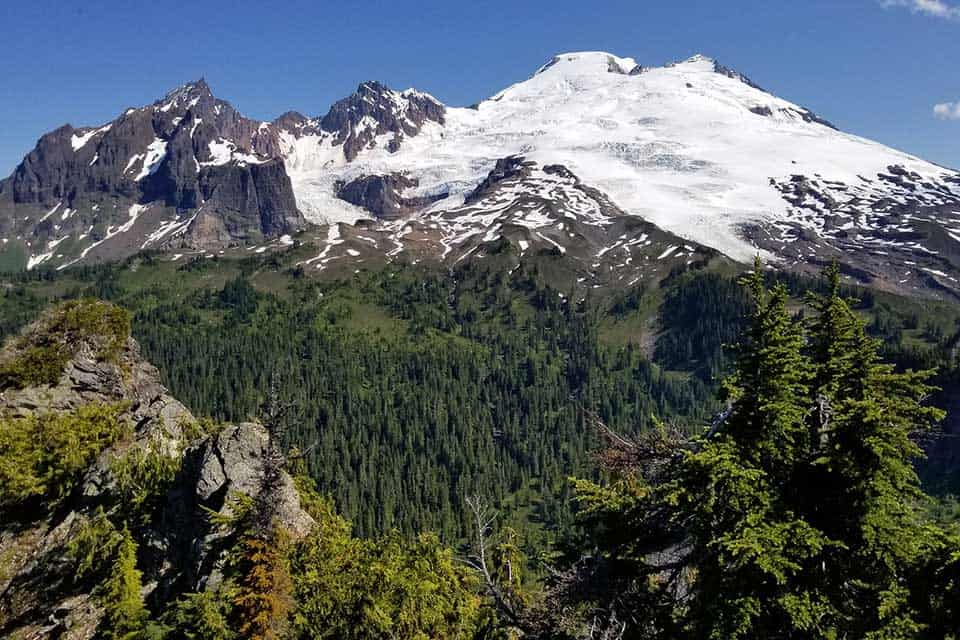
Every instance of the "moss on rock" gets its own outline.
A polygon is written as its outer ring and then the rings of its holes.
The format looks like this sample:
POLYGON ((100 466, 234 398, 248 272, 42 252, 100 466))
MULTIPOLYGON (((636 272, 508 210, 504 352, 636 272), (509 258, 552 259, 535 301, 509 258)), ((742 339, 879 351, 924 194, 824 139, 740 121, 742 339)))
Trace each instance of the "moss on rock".
POLYGON ((91 350, 93 357, 99 361, 117 362, 130 333, 130 317, 127 311, 109 303, 91 299, 82 299, 65 303, 45 315, 0 353, 0 390, 11 388, 20 389, 30 386, 55 385, 71 358, 86 346, 91 350))

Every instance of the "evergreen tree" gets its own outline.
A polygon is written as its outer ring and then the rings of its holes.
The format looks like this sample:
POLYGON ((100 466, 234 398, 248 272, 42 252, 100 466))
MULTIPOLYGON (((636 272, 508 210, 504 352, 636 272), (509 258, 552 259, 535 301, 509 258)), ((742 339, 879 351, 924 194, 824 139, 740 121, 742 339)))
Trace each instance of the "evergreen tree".
MULTIPOLYGON (((633 599, 640 608, 623 628, 623 637, 757 638, 882 638, 953 637, 957 629, 956 608, 944 594, 957 592, 960 547, 957 536, 938 529, 923 512, 924 498, 912 464, 922 453, 912 438, 943 417, 942 412, 925 404, 932 390, 929 371, 900 371, 880 361, 878 341, 867 336, 865 324, 842 296, 838 268, 828 269, 825 293, 807 297, 814 319, 801 325, 787 310, 787 289, 779 284, 768 290, 759 263, 745 280, 753 305, 737 356, 735 373, 722 386, 727 407, 706 435, 672 447, 664 439, 617 438, 602 459, 616 481, 608 487, 578 480, 577 491, 583 521, 612 574, 624 593, 633 585, 654 585, 653 598, 633 599), (670 586, 679 565, 689 571, 679 588, 670 586), (656 615, 666 606, 671 616, 656 615), (670 631, 671 617, 680 627, 670 631)), ((567 587, 554 607, 591 600, 594 612, 608 593, 585 581, 574 579, 576 587, 589 593, 572 598, 567 587)))
POLYGON ((826 554, 819 579, 826 585, 839 615, 837 625, 850 637, 877 638, 915 638, 924 627, 916 610, 910 606, 910 586, 905 582, 913 566, 937 548, 939 537, 923 511, 923 496, 913 464, 923 453, 912 437, 929 429, 944 416, 942 411, 923 404, 935 389, 927 383, 933 372, 899 372, 879 361, 879 342, 867 336, 865 324, 840 294, 839 271, 835 264, 826 273, 830 285, 827 295, 810 298, 816 316, 810 327, 810 355, 817 372, 809 423, 818 440, 818 453, 808 477, 806 510, 813 524, 842 544, 826 554))
POLYGON ((291 592, 293 587, 288 568, 289 543, 286 532, 280 524, 277 508, 280 503, 279 493, 283 486, 283 470, 286 464, 286 458, 281 446, 286 407, 279 403, 276 392, 276 376, 271 381, 271 390, 263 411, 263 422, 268 434, 268 442, 261 460, 257 492, 243 521, 237 552, 238 587, 233 599, 233 611, 241 637, 251 640, 279 640, 285 636, 293 603, 291 592))
POLYGON ((108 640, 135 640, 140 637, 148 617, 141 593, 141 573, 136 567, 137 545, 128 529, 124 528, 120 533, 120 539, 111 568, 103 585, 100 597, 104 607, 104 618, 99 629, 108 640))
POLYGON ((236 631, 230 624, 231 596, 222 589, 187 594, 171 606, 163 615, 165 629, 164 640, 234 640, 238 637, 236 631))
POLYGON ((787 291, 782 285, 766 290, 760 260, 744 283, 751 295, 754 307, 739 351, 735 374, 723 384, 730 411, 714 431, 685 454, 668 500, 676 501, 678 522, 689 536, 689 561, 696 574, 686 617, 692 637, 724 639, 759 637, 815 637, 824 599, 815 584, 801 584, 795 579, 806 565, 834 542, 803 519, 790 500, 797 466, 803 464, 811 444, 805 420, 811 370, 803 352, 803 334, 786 309, 787 291))
POLYGON ((290 593, 292 585, 286 564, 285 544, 278 533, 270 538, 254 535, 246 535, 238 545, 240 581, 232 602, 234 618, 241 637, 250 640, 278 640, 285 636, 289 614, 293 605, 290 593))

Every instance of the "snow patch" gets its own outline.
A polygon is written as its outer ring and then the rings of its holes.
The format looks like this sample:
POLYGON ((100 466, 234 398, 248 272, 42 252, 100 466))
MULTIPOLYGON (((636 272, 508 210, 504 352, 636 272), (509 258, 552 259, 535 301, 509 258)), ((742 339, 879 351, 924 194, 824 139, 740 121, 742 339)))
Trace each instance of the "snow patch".
MULTIPOLYGON (((53 208, 48 211, 40 218, 40 222, 47 220, 50 217, 58 210, 63 203, 60 200, 53 208)), ((25 218, 26 221, 30 218, 25 218)))
POLYGON ((198 163, 201 166, 217 166, 226 164, 233 161, 252 164, 260 164, 266 161, 254 155, 246 153, 238 149, 234 143, 230 141, 220 138, 210 142, 208 147, 211 155, 211 159, 207 161, 198 163))
POLYGON ((73 134, 71 137, 71 145, 74 151, 78 151, 82 148, 95 136, 105 133, 111 129, 112 124, 108 124, 104 126, 87 132, 82 134, 73 134))
POLYGON ((167 141, 156 138, 147 148, 141 169, 134 180, 138 182, 149 175, 153 175, 159 168, 166 156, 167 141))

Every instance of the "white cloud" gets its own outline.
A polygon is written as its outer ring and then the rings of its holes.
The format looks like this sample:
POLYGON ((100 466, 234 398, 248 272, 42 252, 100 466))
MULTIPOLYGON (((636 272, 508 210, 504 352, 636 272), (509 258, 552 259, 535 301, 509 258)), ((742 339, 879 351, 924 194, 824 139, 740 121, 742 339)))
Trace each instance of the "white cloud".
POLYGON ((933 112, 936 118, 947 120, 960 120, 960 102, 949 102, 934 105, 933 112))
POLYGON ((903 7, 908 8, 913 12, 939 18, 960 20, 960 6, 951 5, 941 0, 882 0, 881 4, 885 7, 903 7))

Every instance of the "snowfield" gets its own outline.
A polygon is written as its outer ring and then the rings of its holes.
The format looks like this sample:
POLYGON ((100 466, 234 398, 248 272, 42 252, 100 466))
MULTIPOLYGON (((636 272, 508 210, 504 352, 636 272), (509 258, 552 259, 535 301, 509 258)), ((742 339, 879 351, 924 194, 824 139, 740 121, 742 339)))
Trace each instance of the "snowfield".
POLYGON ((283 151, 300 208, 313 222, 352 222, 369 214, 334 197, 334 184, 364 175, 404 172, 420 181, 412 195, 449 191, 453 197, 469 191, 485 177, 497 159, 518 153, 543 165, 562 163, 586 182, 605 192, 622 210, 645 218, 667 230, 719 250, 736 259, 747 260, 758 250, 739 233, 743 223, 774 223, 788 216, 788 204, 771 184, 799 173, 849 185, 898 165, 931 180, 949 172, 933 164, 817 122, 806 109, 762 91, 741 78, 718 72, 714 61, 701 55, 666 67, 639 69, 634 61, 598 51, 560 54, 529 79, 511 86, 474 108, 447 108, 445 125, 427 122, 416 136, 404 139, 399 151, 389 153, 384 135, 349 164, 329 136, 283 134, 283 151))

